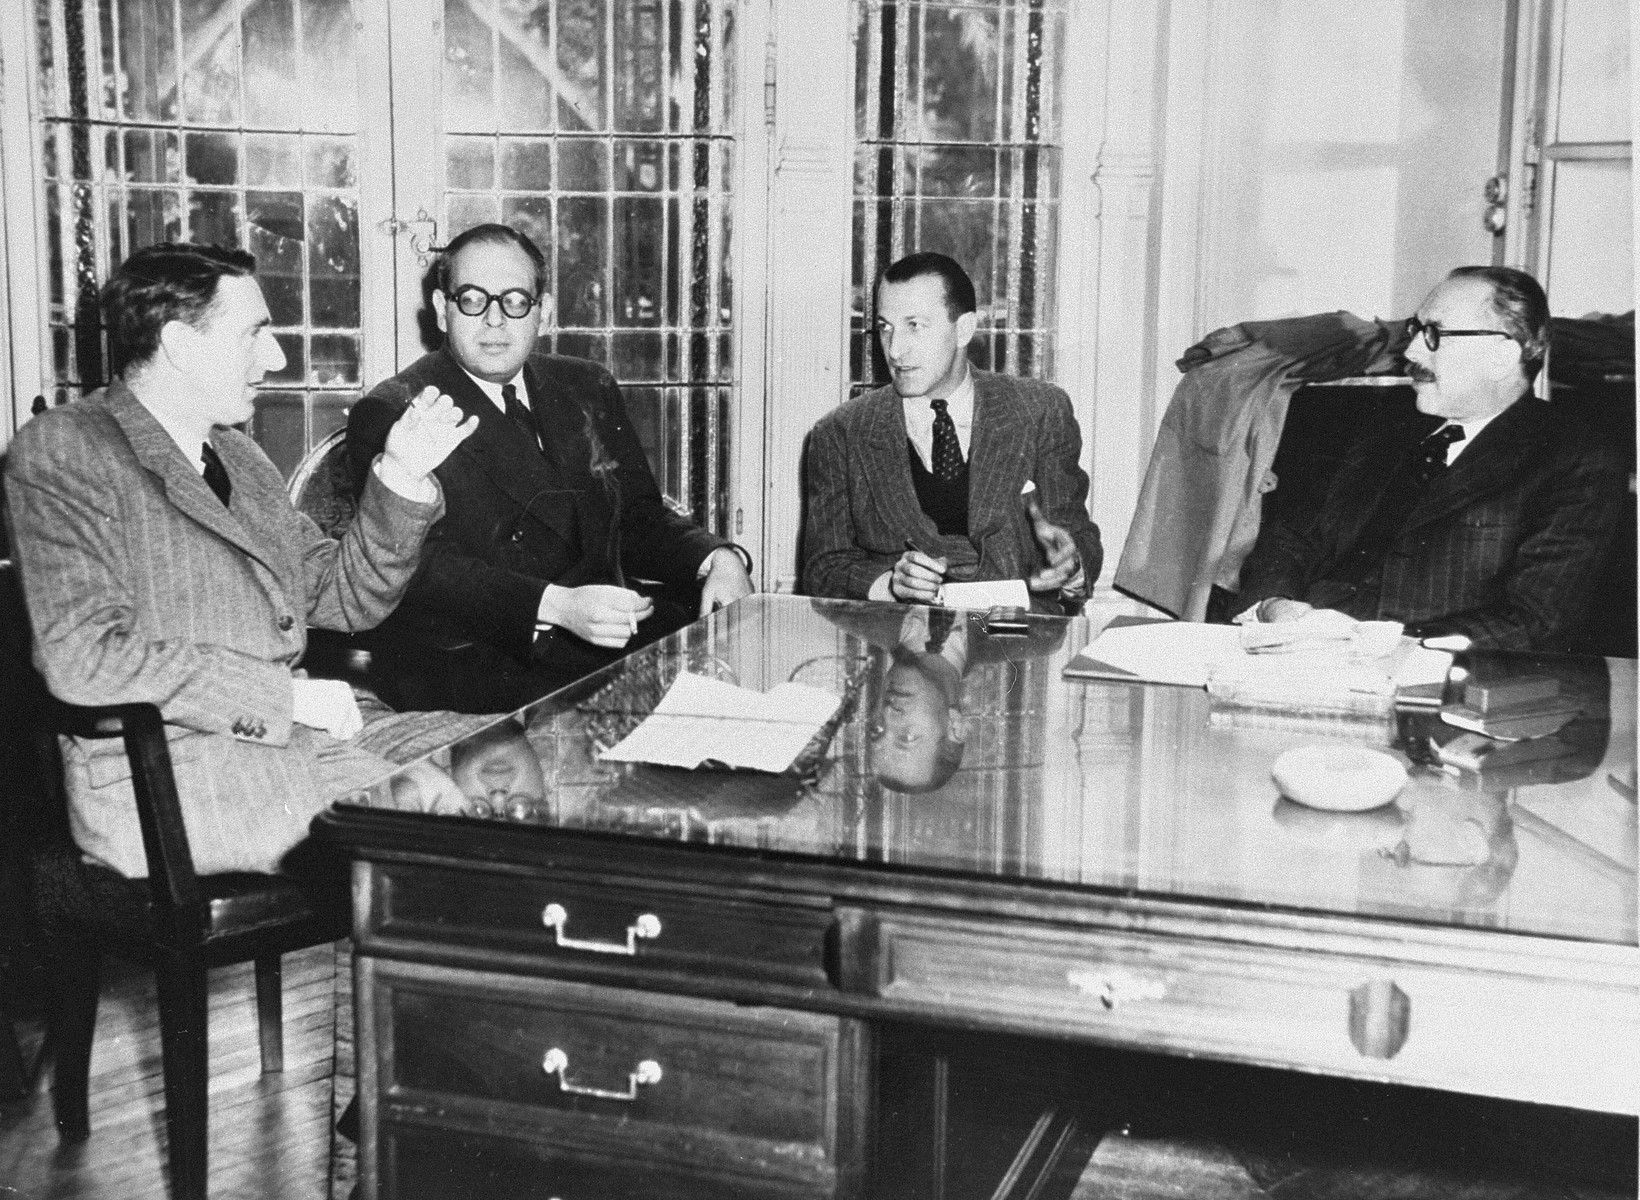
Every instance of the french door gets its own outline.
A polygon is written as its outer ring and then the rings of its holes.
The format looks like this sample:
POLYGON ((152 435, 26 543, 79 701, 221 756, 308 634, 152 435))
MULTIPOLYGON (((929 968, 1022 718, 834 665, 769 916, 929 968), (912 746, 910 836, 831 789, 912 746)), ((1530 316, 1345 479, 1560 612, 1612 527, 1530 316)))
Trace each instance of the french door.
POLYGON ((757 492, 762 436, 761 297, 740 282, 763 252, 766 154, 761 99, 766 0, 67 0, 36 0, 27 37, 13 31, 5 48, 30 64, 39 289, 40 406, 64 402, 106 381, 106 347, 94 303, 99 282, 133 249, 162 240, 220 241, 253 251, 287 365, 261 393, 250 431, 286 472, 344 420, 355 398, 428 348, 427 267, 451 234, 482 221, 501 220, 528 231, 547 254, 556 319, 542 349, 601 361, 624 385, 628 408, 665 494, 700 522, 730 536, 745 533, 733 482, 757 492))

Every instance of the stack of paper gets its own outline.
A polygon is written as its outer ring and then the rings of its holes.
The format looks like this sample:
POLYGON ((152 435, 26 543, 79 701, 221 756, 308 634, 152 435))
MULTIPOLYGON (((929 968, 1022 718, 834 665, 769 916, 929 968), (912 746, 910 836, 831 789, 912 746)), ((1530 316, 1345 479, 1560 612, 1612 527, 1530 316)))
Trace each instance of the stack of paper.
POLYGON ((779 773, 787 770, 842 703, 838 695, 807 685, 786 682, 765 693, 693 674, 681 673, 649 716, 624 739, 600 755, 604 761, 651 763, 692 769, 709 764, 779 773))

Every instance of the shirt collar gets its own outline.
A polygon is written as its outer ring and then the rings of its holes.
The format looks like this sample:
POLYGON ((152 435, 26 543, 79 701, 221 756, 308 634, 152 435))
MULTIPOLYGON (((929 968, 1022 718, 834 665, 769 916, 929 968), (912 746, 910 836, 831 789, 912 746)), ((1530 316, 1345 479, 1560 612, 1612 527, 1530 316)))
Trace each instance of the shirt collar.
POLYGON ((464 374, 488 397, 498 410, 505 412, 505 404, 502 394, 503 387, 509 383, 516 387, 520 400, 528 406, 530 402, 522 367, 512 379, 503 383, 496 383, 482 379, 461 367, 464 374))
POLYGON ((174 442, 197 473, 203 475, 204 467, 202 452, 203 442, 193 439, 185 433, 179 424, 147 405, 143 406, 174 442))
POLYGON ((1450 465, 1474 440, 1484 428, 1501 414, 1495 412, 1487 415, 1462 421, 1449 421, 1447 425, 1456 425, 1464 431, 1464 437, 1448 447, 1447 461, 1450 465))
MULTIPOLYGON (((966 362, 963 379, 946 399, 948 413, 957 427, 968 428, 972 426, 975 400, 974 375, 972 366, 966 362)), ((901 397, 908 428, 931 427, 933 418, 929 396, 916 397, 901 397)))

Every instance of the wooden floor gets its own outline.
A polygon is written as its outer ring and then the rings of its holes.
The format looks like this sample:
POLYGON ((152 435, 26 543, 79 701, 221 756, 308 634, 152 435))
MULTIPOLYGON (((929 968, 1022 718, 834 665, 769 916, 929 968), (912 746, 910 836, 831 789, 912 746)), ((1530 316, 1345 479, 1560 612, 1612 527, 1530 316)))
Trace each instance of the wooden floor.
MULTIPOLYGON (((329 945, 287 955, 284 961, 284 1072, 262 1076, 256 1034, 253 977, 250 963, 211 972, 209 1045, 210 1101, 209 1189, 212 1200, 313 1200, 330 1195, 339 953, 329 945)), ((91 1068, 90 1095, 91 1137, 83 1145, 61 1147, 52 1121, 48 1066, 27 1099, 0 1106, 0 1200, 166 1200, 164 1113, 159 1032, 152 975, 113 961, 106 963, 91 1068)), ((41 1040, 39 1027, 22 1022, 19 1031, 31 1057, 41 1040)))

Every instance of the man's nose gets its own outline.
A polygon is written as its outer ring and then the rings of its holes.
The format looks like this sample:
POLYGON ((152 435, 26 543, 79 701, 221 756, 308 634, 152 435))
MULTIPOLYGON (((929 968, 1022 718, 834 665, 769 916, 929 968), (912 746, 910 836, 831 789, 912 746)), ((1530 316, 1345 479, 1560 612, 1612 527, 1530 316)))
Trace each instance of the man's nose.
POLYGON ((500 297, 491 297, 485 309, 482 319, 486 325, 495 326, 500 326, 504 324, 507 318, 501 309, 500 297))
POLYGON ((269 331, 264 331, 262 361, 265 370, 270 373, 282 370, 286 364, 287 359, 276 337, 269 331))

